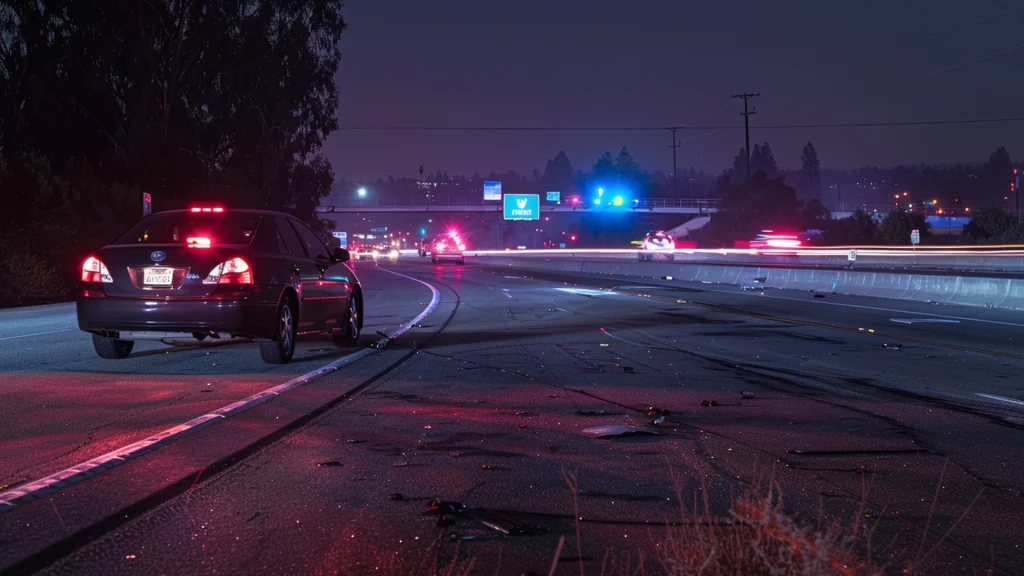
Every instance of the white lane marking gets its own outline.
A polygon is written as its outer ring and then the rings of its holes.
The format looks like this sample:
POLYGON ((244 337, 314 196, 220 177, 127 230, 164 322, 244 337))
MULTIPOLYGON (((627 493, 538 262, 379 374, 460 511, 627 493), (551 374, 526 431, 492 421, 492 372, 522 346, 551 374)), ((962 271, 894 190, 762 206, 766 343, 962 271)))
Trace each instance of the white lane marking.
POLYGON ((510 294, 511 293, 506 292, 502 292, 503 295, 511 299, 514 297, 510 294))
POLYGON ((565 288, 559 287, 554 289, 556 290, 574 294, 592 296, 615 295, 618 293, 611 291, 607 291, 578 288, 565 288))
POLYGON ((67 329, 57 330, 21 335, 4 337, 0 337, 0 341, 27 338, 46 335, 68 332, 74 330, 72 327, 67 329))
POLYGON ((519 279, 522 277, 518 276, 507 276, 507 275, 503 277, 506 279, 519 279))
MULTIPOLYGON (((337 359, 320 368, 208 413, 139 441, 120 448, 40 479, 0 493, 0 513, 12 510, 18 506, 53 491, 73 484, 173 442, 198 429, 249 409, 291 389, 299 387, 378 351, 372 348, 364 349, 337 359)), ((440 292, 433 286, 424 281, 382 268, 386 272, 420 283, 432 291, 431 301, 417 316, 389 334, 387 338, 392 339, 401 336, 435 310, 440 300, 440 292)))
POLYGON ((503 291, 508 292, 509 290, 510 289, 504 288, 502 288, 503 291))
POLYGON ((982 393, 975 393, 975 395, 981 397, 989 399, 1022 406, 1024 406, 1024 401, 1019 400, 1000 396, 982 393))
POLYGON ((957 324, 961 321, 955 319, 935 318, 908 319, 896 318, 891 318, 890 321, 896 323, 906 324, 929 323, 936 323, 957 324))

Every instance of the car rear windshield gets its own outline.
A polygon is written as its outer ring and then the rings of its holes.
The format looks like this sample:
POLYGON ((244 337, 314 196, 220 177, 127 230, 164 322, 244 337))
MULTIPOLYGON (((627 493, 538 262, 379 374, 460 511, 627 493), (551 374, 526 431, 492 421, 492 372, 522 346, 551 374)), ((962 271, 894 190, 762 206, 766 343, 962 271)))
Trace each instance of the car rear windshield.
POLYGON ((211 213, 195 213, 188 211, 157 213, 141 221, 113 243, 117 245, 148 244, 186 244, 190 238, 208 238, 211 246, 232 246, 249 245, 260 221, 260 216, 252 214, 233 212, 211 213))

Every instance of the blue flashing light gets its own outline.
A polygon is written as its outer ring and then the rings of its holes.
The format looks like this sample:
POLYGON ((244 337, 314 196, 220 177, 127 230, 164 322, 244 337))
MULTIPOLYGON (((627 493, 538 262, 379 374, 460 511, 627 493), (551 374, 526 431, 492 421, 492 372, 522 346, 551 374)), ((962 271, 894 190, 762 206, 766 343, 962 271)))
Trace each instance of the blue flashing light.
POLYGON ((426 229, 424 228, 420 228, 419 231, 420 236, 425 236, 426 234, 426 229))
POLYGON ((593 203, 595 204, 593 205, 600 205, 601 203, 601 199, 599 198, 595 198, 593 203))
POLYGON ((597 191, 599 197, 603 196, 604 191, 603 188, 598 188, 597 191))
POLYGON ((624 202, 624 200, 622 196, 615 196, 612 201, 612 204, 617 207, 622 206, 623 206, 624 202))

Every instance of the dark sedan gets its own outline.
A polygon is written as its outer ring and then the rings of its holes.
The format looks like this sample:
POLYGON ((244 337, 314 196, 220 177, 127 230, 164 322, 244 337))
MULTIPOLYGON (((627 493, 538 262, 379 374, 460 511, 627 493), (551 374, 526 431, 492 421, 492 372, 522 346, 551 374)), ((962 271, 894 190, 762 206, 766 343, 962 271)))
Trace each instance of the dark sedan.
POLYGON ((76 303, 79 329, 91 333, 95 350, 102 358, 117 359, 128 357, 136 340, 153 340, 174 343, 242 338, 259 341, 262 360, 275 365, 289 362, 294 354, 296 336, 305 333, 330 333, 338 346, 355 346, 362 328, 363 302, 361 288, 344 248, 328 248, 310 228, 292 216, 270 211, 201 207, 160 213, 145 218, 124 235, 85 260, 81 272, 81 289, 76 303))

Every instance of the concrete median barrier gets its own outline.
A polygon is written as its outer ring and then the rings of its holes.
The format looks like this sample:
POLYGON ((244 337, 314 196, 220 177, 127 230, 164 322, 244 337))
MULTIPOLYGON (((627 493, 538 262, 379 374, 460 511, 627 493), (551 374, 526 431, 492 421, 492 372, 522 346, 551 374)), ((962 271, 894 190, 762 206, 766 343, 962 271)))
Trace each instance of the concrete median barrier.
POLYGON ((595 260, 575 261, 564 258, 553 259, 533 256, 477 256, 469 259, 472 264, 596 275, 614 275, 638 278, 672 278, 677 281, 746 286, 756 284, 754 279, 764 279, 756 285, 769 289, 785 289, 877 297, 925 302, 1024 310, 1024 278, 987 276, 979 272, 961 275, 948 272, 941 275, 914 271, 881 271, 834 268, 784 268, 775 263, 771 266, 692 263, 607 261, 595 260))

